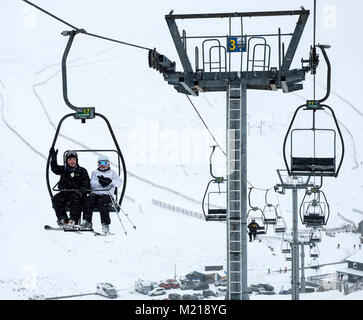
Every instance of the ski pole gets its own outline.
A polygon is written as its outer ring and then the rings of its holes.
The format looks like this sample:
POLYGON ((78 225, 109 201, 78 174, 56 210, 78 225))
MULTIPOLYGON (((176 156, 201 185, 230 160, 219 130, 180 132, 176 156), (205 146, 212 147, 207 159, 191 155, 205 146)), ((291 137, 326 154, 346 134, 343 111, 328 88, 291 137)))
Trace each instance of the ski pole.
POLYGON ((121 210, 122 212, 126 217, 130 223, 133 227, 135 230, 136 228, 136 226, 131 220, 128 216, 128 214, 123 210, 119 204, 118 205, 110 192, 109 191, 109 195, 111 199, 112 203, 114 207, 117 212, 121 210), (118 209, 120 210, 117 210, 118 209))
POLYGON ((125 234, 127 235, 127 232, 123 224, 119 215, 119 213, 117 209, 117 205, 116 205, 113 197, 110 193, 110 191, 108 194, 110 198, 113 208, 114 206, 115 211, 117 214, 117 216, 123 229, 125 234))
POLYGON ((134 225, 134 224, 128 216, 128 215, 121 207, 120 209, 122 212, 126 217, 130 223, 133 227, 135 229, 136 229, 136 225, 134 225))

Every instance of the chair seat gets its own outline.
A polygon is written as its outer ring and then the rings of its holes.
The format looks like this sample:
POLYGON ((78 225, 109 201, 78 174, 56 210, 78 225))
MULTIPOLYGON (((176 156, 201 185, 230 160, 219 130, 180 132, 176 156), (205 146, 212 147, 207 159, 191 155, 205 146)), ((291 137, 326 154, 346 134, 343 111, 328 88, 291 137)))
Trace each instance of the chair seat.
POLYGON ((208 215, 227 215, 227 210, 225 209, 209 209, 208 211, 208 215))
POLYGON ((299 157, 292 157, 291 162, 291 171, 294 172, 320 172, 335 173, 336 167, 336 159, 334 158, 319 158, 299 157))
POLYGON ((316 214, 309 214, 304 216, 304 224, 312 226, 318 226, 325 225, 325 216, 316 214))
POLYGON ((277 223, 277 219, 264 219, 264 223, 270 225, 276 225, 277 223))
POLYGON ((226 216, 224 215, 214 215, 212 216, 208 216, 206 217, 206 221, 226 221, 226 216))
POLYGON ((285 233, 286 232, 286 228, 284 227, 275 227, 275 230, 274 228, 275 233, 285 233))
MULTIPOLYGON (((107 205, 109 212, 116 212, 115 208, 114 207, 111 202, 107 205)), ((65 208, 67 212, 70 212, 70 203, 68 200, 65 205, 65 208)), ((93 210, 93 212, 99 213, 100 212, 98 208, 99 207, 94 207, 93 210)))

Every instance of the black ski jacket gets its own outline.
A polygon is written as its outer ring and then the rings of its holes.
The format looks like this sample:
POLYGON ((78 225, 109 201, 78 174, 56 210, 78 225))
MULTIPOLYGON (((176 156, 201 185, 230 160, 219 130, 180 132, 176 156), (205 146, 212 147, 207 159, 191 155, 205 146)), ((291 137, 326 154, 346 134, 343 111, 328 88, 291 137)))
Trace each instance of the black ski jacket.
POLYGON ((75 168, 73 169, 66 166, 59 166, 56 159, 51 161, 51 169, 54 174, 60 175, 60 179, 58 185, 58 189, 76 189, 78 190, 82 188, 86 189, 90 189, 90 179, 87 171, 85 168, 81 167, 77 164, 75 168))
POLYGON ((259 227, 259 226, 256 222, 252 222, 248 225, 248 229, 251 231, 257 231, 259 227))

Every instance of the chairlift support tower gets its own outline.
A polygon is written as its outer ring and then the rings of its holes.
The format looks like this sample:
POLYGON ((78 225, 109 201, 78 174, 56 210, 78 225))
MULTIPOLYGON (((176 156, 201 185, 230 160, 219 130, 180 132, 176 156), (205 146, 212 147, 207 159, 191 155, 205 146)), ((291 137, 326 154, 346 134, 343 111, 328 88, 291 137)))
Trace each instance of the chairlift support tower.
MULTIPOLYGON (((304 181, 302 177, 294 176, 289 176, 288 181, 285 180, 283 176, 283 170, 277 170, 278 175, 281 182, 275 185, 275 190, 285 195, 286 190, 292 190, 292 239, 291 243, 292 255, 291 267, 292 275, 292 300, 299 300, 300 287, 299 278, 299 245, 301 245, 301 241, 299 240, 298 223, 299 216, 298 203, 298 190, 304 190, 313 188, 314 184, 310 182, 310 177, 306 177, 304 181)), ((302 284, 304 287, 304 276, 302 272, 302 284)), ((304 252, 302 252, 302 263, 304 258, 304 252)))
POLYGON ((226 300, 248 300, 247 267, 247 120, 247 89, 276 91, 280 89, 287 93, 303 89, 302 83, 309 68, 294 69, 290 70, 291 65, 310 13, 307 9, 292 11, 239 12, 229 13, 197 14, 173 14, 172 10, 165 18, 180 60, 184 70, 179 72, 175 70, 176 64, 154 50, 149 51, 149 66, 157 70, 163 74, 165 80, 179 92, 188 95, 196 96, 204 92, 226 92, 227 186, 227 256, 228 290, 226 300), (243 29, 243 18, 252 18, 281 17, 284 16, 299 16, 293 34, 282 34, 280 28, 276 34, 256 35, 245 35, 243 29), (263 49, 263 60, 259 60, 254 56, 258 46, 247 48, 247 68, 243 69, 243 63, 244 49, 240 49, 241 61, 240 71, 231 71, 231 52, 228 52, 229 59, 227 63, 227 48, 221 44, 221 39, 227 43, 232 36, 231 19, 241 19, 241 30, 237 37, 250 46, 251 39, 264 40, 257 45, 263 49), (180 34, 176 21, 191 19, 214 19, 223 18, 229 21, 229 36, 187 36, 185 30, 180 34), (202 45, 202 55, 203 67, 199 68, 199 48, 195 47, 195 68, 194 70, 187 53, 187 42, 189 38, 198 39, 206 39, 202 45), (266 41, 267 37, 275 37, 279 51, 277 67, 270 67, 270 58, 271 49, 266 41), (218 50, 219 61, 212 61, 211 56, 206 62, 204 51, 206 43, 213 40, 217 44, 209 50, 218 50), (286 51, 281 39, 286 36, 291 36, 289 45, 286 51))

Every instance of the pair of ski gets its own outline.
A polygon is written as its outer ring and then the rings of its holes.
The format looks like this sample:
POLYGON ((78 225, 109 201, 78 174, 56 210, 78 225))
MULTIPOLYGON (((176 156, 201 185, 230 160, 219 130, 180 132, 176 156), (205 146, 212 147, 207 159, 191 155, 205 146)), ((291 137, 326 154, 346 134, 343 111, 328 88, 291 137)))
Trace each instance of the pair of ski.
POLYGON ((94 231, 93 229, 82 229, 82 227, 78 225, 67 225, 60 227, 54 227, 47 225, 45 225, 44 228, 45 230, 54 231, 74 232, 76 233, 89 232, 93 233, 96 236, 101 236, 114 235, 114 233, 106 233, 106 234, 94 231))

